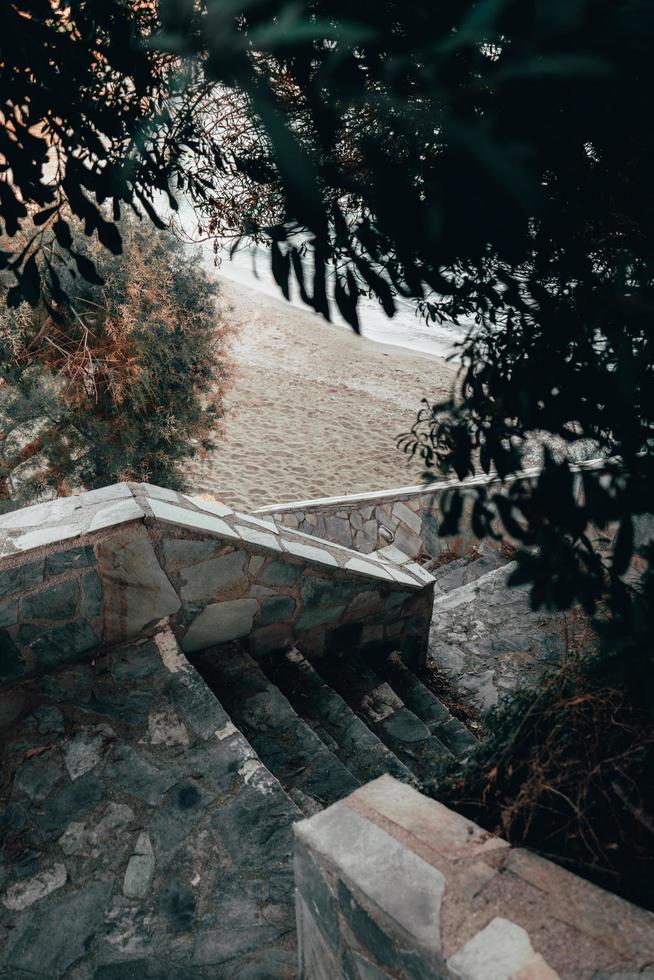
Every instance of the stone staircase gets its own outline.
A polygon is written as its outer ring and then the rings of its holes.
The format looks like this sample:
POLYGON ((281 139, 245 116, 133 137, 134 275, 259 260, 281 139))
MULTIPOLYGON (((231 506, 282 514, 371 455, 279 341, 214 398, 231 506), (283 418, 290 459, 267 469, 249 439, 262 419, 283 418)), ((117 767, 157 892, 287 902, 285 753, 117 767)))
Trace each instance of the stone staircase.
POLYGON ((441 764, 466 759, 478 741, 406 664, 398 653, 375 659, 345 651, 309 662, 296 648, 277 651, 258 660, 249 655, 243 642, 209 648, 189 658, 259 757, 305 816, 311 816, 373 779, 388 774, 417 788, 433 779, 441 764))
MULTIPOLYGON (((206 649, 189 658, 252 747, 304 815, 311 816, 373 779, 387 774, 418 788, 433 781, 442 764, 465 760, 478 744, 477 739, 410 667, 398 652, 380 655, 342 650, 310 661, 295 648, 279 650, 255 660, 241 641, 206 649)), ((436 582, 430 653, 460 696, 482 709, 495 702, 501 690, 507 690, 561 652, 561 631, 557 617, 530 611, 527 590, 506 587, 514 563, 490 546, 482 545, 464 557, 454 557, 430 570, 436 582)))
POLYGON ((568 633, 574 614, 556 614, 530 608, 529 586, 509 587, 508 579, 517 565, 495 549, 484 543, 467 555, 430 570, 435 579, 435 593, 429 643, 429 658, 463 699, 482 712, 496 704, 502 696, 522 685, 532 684, 548 665, 559 662, 565 656, 569 638, 568 633))
POLYGON ((20 522, 50 519, 52 504, 20 519, 9 540, 10 555, 52 542, 54 532, 84 539, 117 519, 127 525, 115 537, 46 554, 21 565, 12 556, 2 578, 5 616, 36 618, 0 631, 0 665, 14 684, 0 703, 0 790, 0 835, 8 844, 0 872, 0 978, 60 977, 66 980, 129 980, 133 977, 262 980, 296 977, 292 867, 293 825, 388 775, 415 789, 432 785, 443 763, 464 762, 477 745, 475 737, 413 668, 424 656, 433 580, 434 600, 428 656, 461 698, 483 708, 565 650, 559 619, 531 611, 526 590, 506 587, 513 565, 505 555, 482 545, 466 555, 419 566, 391 545, 362 559, 325 541, 307 543, 305 534, 249 526, 247 517, 154 488, 138 489, 120 485, 79 504, 54 502, 73 511, 66 528, 25 530, 20 522), (114 631, 157 621, 155 633, 118 645, 114 631), (64 620, 43 626, 37 614, 44 602, 64 620), (104 606, 93 600, 98 564, 104 606), (248 624, 233 619, 233 607, 248 608, 248 624), (105 646, 92 647, 104 628, 105 646))

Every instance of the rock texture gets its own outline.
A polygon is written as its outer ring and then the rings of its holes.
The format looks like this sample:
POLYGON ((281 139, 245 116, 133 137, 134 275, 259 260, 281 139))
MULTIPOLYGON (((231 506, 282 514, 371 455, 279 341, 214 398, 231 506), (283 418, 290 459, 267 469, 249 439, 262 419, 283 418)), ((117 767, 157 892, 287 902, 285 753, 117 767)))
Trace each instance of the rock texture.
POLYGON ((186 652, 245 637, 257 657, 293 644, 310 655, 320 655, 345 633, 352 647, 364 646, 372 639, 366 630, 371 614, 386 609, 378 639, 416 659, 425 658, 432 599, 432 578, 420 568, 409 568, 395 556, 369 556, 365 561, 349 549, 276 526, 272 520, 236 513, 225 505, 142 484, 119 484, 108 488, 29 507, 0 517, 0 687, 88 656, 90 650, 154 632, 161 621, 168 621, 186 652), (365 593, 373 600, 362 604, 358 594, 365 593))
POLYGON ((647 976, 654 951, 654 916, 544 860, 490 836, 474 824, 387 775, 372 782, 326 810, 296 825, 295 878, 298 891, 298 926, 300 942, 300 976, 305 980, 351 976, 405 980, 438 978, 468 980, 623 980, 627 977, 647 976))
POLYGON ((0 822, 5 861, 0 866, 0 976, 14 979, 67 977, 77 980, 138 977, 203 978, 261 976, 286 979, 296 975, 295 933, 291 861, 293 824, 301 814, 179 650, 174 672, 165 662, 155 641, 136 642, 93 661, 23 685, 24 700, 20 715, 6 734, 2 758, 3 796, 0 822))

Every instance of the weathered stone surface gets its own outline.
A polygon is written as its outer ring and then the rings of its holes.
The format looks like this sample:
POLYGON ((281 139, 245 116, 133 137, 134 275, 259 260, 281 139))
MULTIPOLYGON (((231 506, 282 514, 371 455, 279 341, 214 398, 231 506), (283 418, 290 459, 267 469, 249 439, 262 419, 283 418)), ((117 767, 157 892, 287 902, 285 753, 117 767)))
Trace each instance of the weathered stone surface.
POLYGON ((17 882, 7 888, 2 898, 3 905, 12 911, 22 911, 63 886, 67 879, 67 872, 64 863, 55 863, 52 867, 45 869, 28 879, 17 882))
POLYGON ((18 594, 43 582, 44 563, 43 559, 37 561, 24 564, 0 572, 0 598, 18 594))
POLYGON ((331 553, 324 549, 298 540, 288 536, 284 538, 284 547, 285 551, 302 558, 321 564, 335 566, 339 565, 336 559, 331 553))
MULTIPOLYGON (((0 733, 9 729, 20 715, 24 709, 26 701, 24 693, 19 687, 11 691, 3 692, 0 696, 0 733)), ((0 634, 0 643, 2 642, 2 638, 0 634)))
POLYGON ((111 539, 97 545, 98 570, 102 583, 104 602, 103 612, 105 639, 112 642, 131 637, 137 634, 148 624, 161 619, 177 611, 181 604, 180 600, 159 564, 145 529, 137 527, 122 542, 111 539))
POLYGON ((291 586, 299 579, 303 572, 302 566, 298 564, 294 564, 290 562, 272 561, 264 568, 259 577, 260 582, 267 585, 280 586, 291 586))
POLYGON ((179 771, 170 765, 163 768, 155 764, 155 762, 129 745, 121 745, 115 751, 115 759, 105 767, 103 774, 128 795, 141 800, 151 806, 155 806, 167 791, 179 779, 179 771))
POLYGON ((489 924, 464 945, 458 952, 448 959, 447 964, 451 972, 462 980, 520 980, 528 977, 534 980, 559 980, 559 975, 549 967, 541 955, 534 951, 528 934, 525 929, 502 917, 495 917, 489 924))
POLYGON ((14 791, 25 793, 32 799, 38 801, 45 799, 51 793, 63 774, 63 767, 57 749, 52 748, 47 751, 25 760, 17 767, 14 778, 14 791))
POLYGON ((506 868, 548 895, 559 919, 569 923, 582 933, 608 945, 626 955, 632 955, 636 952, 643 965, 654 960, 654 914, 638 907, 613 894, 608 893, 534 853, 518 848, 513 848, 507 857, 506 868))
POLYGON ((336 869, 338 875, 353 886, 387 916, 428 949, 440 954, 440 910, 445 887, 444 875, 370 821, 340 804, 296 826, 295 833, 320 863, 327 862, 327 866, 336 869), (388 887, 389 881, 393 881, 393 888, 388 887))
POLYGON ((105 725, 79 731, 64 747, 64 760, 70 779, 75 780, 95 767, 100 760, 102 750, 107 741, 115 737, 113 730, 105 725))
POLYGON ((197 563, 181 570, 181 596, 186 601, 194 601, 217 597, 223 592, 243 582, 245 575, 245 565, 247 554, 243 551, 235 551, 210 560, 197 563))
POLYGON ((29 976, 53 978, 64 975, 71 965, 85 956, 88 940, 96 933, 111 892, 112 881, 96 881, 77 891, 69 892, 55 901, 51 900, 39 911, 39 916, 24 917, 12 932, 0 956, 0 963, 15 971, 24 970, 29 976))
POLYGON ((136 501, 130 498, 113 502, 99 508, 92 516, 85 530, 90 532, 121 523, 143 519, 144 513, 136 501))
POLYGON ((385 775, 357 790, 356 798, 382 817, 401 827, 417 841, 425 844, 430 850, 440 853, 450 861, 470 860, 490 851, 508 851, 509 845, 500 838, 490 836, 478 826, 435 801, 427 798, 411 787, 402 784, 385 775))
POLYGON ((233 526, 243 540, 257 546, 276 551, 281 551, 281 546, 278 537, 274 533, 239 524, 233 526))
POLYGON ((28 976, 90 978, 139 977, 209 980, 210 976, 289 980, 294 975, 293 892, 290 874, 291 824, 300 815, 179 650, 175 657, 159 655, 157 642, 133 643, 129 651, 110 651, 84 668, 67 669, 20 686, 31 714, 22 702, 8 735, 2 738, 3 772, 31 746, 38 748, 51 738, 36 731, 38 724, 66 728, 51 735, 58 746, 23 761, 33 767, 68 747, 68 763, 95 762, 93 769, 71 779, 59 760, 60 779, 44 799, 33 802, 14 784, 15 797, 0 815, 0 838, 10 842, 0 866, 0 975, 17 980, 28 976), (98 713, 110 718, 116 737, 88 761, 86 748, 99 724, 98 713), (64 887, 53 888, 42 872, 65 863, 69 874, 64 887), (199 934, 203 937, 205 965, 194 967, 190 961, 199 934), (63 701, 62 710, 39 702, 44 686, 63 701), (16 912, 1 901, 9 895, 9 904, 26 904, 16 912), (137 668, 141 655, 148 669, 141 673, 137 668))
POLYGON ((166 962, 151 956, 141 958, 117 961, 110 963, 104 963, 95 970, 92 980, 183 980, 205 980, 207 974, 202 970, 196 970, 187 962, 166 962))
POLYGON ((102 611, 102 596, 100 579, 95 571, 90 571, 82 576, 81 581, 81 590, 82 594, 79 611, 79 615, 85 618, 92 619, 100 616, 102 611))
POLYGON ((183 494, 182 496, 189 501, 202 510, 220 517, 229 516, 235 512, 231 508, 219 501, 215 500, 211 500, 198 496, 190 496, 183 494))
POLYGON ((250 632, 254 616, 258 609, 258 602, 252 598, 234 599, 209 605, 193 620, 181 643, 182 649, 187 652, 194 652, 216 644, 233 640, 245 636, 250 632))
POLYGON ((396 547, 411 558, 415 557, 421 553, 423 545, 421 537, 409 528, 400 523, 395 529, 393 542, 396 547))
POLYGON ((61 734, 64 729, 64 720, 61 711, 55 706, 43 705, 34 709, 31 716, 35 719, 37 732, 44 735, 61 734))
POLYGON ((6 600, 0 601, 0 630, 16 624, 18 617, 18 602, 15 598, 6 600))
POLYGON ((211 558, 215 553, 217 546, 216 541, 203 541, 169 538, 164 538, 162 545, 163 560, 167 569, 172 570, 211 558))
POLYGON ((205 741, 212 737, 227 724, 229 720, 226 712, 197 674, 193 673, 182 673, 177 683, 171 686, 170 697, 189 729, 201 739, 205 741))
POLYGON ((91 649, 98 644, 99 639, 92 627, 85 620, 74 620, 66 624, 50 629, 31 624, 21 624, 17 634, 18 643, 28 647, 33 651, 38 666, 41 670, 55 667, 72 660, 91 649))
POLYGON ((57 842, 64 854, 75 855, 97 859, 103 856, 113 868, 123 848, 126 832, 135 824, 135 814, 130 806, 112 802, 108 803, 102 816, 95 826, 79 821, 72 821, 57 842))
POLYGON ((284 649, 289 645, 291 638, 291 630, 289 625, 281 623, 275 623, 255 630, 251 633, 249 638, 251 650, 256 657, 263 656, 277 650, 284 649))
MULTIPOLYGON (((469 562, 456 562, 452 574, 458 575, 453 590, 435 597, 429 640, 429 655, 455 686, 480 709, 485 710, 497 702, 504 691, 511 690, 535 682, 548 666, 559 662, 565 648, 564 629, 561 617, 530 607, 528 587, 520 586, 509 589, 507 581, 514 568, 514 562, 486 572, 478 578, 460 584, 458 576, 469 574, 469 562)), ((436 577, 437 590, 446 580, 446 564, 436 577)))
POLYGON ((45 572, 48 577, 58 575, 62 573, 77 569, 90 567, 95 564, 95 556, 92 547, 87 545, 77 547, 63 551, 53 552, 46 557, 45 564, 45 572))
POLYGON ((382 611, 383 606, 380 594, 376 591, 367 591, 356 594, 347 607, 347 618, 357 619, 374 615, 382 611))
POLYGON ((359 558, 351 558, 346 561, 345 567, 350 571, 388 580, 393 581, 392 576, 385 565, 380 562, 365 561, 359 558))
POLYGON ((404 503, 399 501, 394 504, 391 515, 409 527, 415 534, 420 535, 422 524, 420 517, 409 507, 404 503))
POLYGON ((161 666, 161 657, 154 643, 144 643, 137 647, 116 652, 111 662, 111 674, 115 681, 121 683, 147 676, 159 670, 161 666))
MULTIPOLYGON (((296 901, 297 925, 298 933, 301 938, 300 945, 300 968, 302 977, 309 977, 316 980, 331 980, 340 974, 337 952, 334 947, 330 947, 302 895, 298 894, 296 901)), ((321 926, 325 926, 324 920, 321 920, 321 926)))
POLYGON ((87 813, 105 797, 105 786, 94 774, 89 773, 67 786, 55 796, 50 796, 43 804, 40 812, 36 818, 36 822, 43 837, 47 841, 60 837, 73 814, 79 818, 87 813))
POLYGON ((257 576, 260 569, 266 559, 264 555, 251 555, 249 561, 248 568, 250 576, 257 576))
POLYGON ((155 517, 162 522, 187 527, 193 530, 208 531, 219 536, 231 539, 238 539, 239 535, 223 519, 205 512, 200 512, 148 497, 145 501, 151 509, 155 517))
POLYGON ((307 575, 302 584, 300 593, 304 603, 314 606, 343 604, 352 595, 353 587, 352 581, 345 579, 322 578, 307 575))
POLYGON ((327 516, 325 519, 325 537, 329 540, 333 541, 346 547, 352 547, 352 532, 350 526, 349 521, 336 516, 327 516))
POLYGON ((332 607, 327 606, 305 609, 296 621, 295 628, 298 632, 311 629, 318 626, 336 623, 341 617, 345 610, 344 604, 332 607))
POLYGON ((261 604, 261 609, 259 621, 262 626, 264 626, 288 620, 293 616, 296 606, 296 600, 291 596, 271 596, 273 597, 264 598, 261 604))
POLYGON ((123 882, 123 894, 129 899, 144 899, 150 889, 154 875, 155 867, 155 860, 154 853, 150 839, 147 833, 140 833, 136 841, 133 852, 128 863, 123 882))
POLYGON ((170 704, 165 703, 160 706, 151 710, 148 721, 149 736, 151 744, 164 745, 170 747, 177 745, 186 747, 190 744, 187 730, 170 704))

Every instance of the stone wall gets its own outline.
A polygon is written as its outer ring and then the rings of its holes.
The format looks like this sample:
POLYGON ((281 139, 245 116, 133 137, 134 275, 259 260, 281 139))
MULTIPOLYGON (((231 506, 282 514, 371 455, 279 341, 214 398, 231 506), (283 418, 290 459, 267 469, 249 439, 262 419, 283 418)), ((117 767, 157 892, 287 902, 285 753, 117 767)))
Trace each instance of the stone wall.
POLYGON ((0 686, 85 657, 92 650, 151 633, 162 620, 168 621, 186 653, 243 638, 256 656, 292 643, 309 656, 321 656, 340 644, 354 649, 371 644, 401 649, 411 660, 425 657, 433 597, 433 580, 422 569, 381 556, 363 557, 343 547, 276 526, 272 521, 238 513, 224 505, 141 484, 121 484, 27 508, 0 517, 0 686))
POLYGON ((379 980, 427 980, 434 977, 473 980, 603 980, 650 976, 654 953, 654 915, 604 891, 528 851, 513 847, 406 785, 384 775, 323 812, 295 826, 296 909, 300 947, 300 975, 303 980, 332 980, 336 977, 364 977, 379 980))
MULTIPOLYGON (((461 534, 455 538, 441 538, 438 533, 441 521, 441 503, 444 495, 454 489, 471 490, 465 501, 468 506, 472 504, 475 489, 481 486, 491 487, 499 482, 497 477, 480 476, 463 481, 449 481, 339 497, 299 501, 261 508, 255 513, 273 518, 278 525, 295 529, 330 540, 368 555, 391 545, 411 558, 436 556, 446 549, 460 555, 477 542, 468 517, 470 511, 464 509, 461 534)), ((573 471, 605 465, 603 460, 592 460, 574 467, 573 471)), ((539 475, 538 467, 522 471, 516 479, 531 479, 539 475)))

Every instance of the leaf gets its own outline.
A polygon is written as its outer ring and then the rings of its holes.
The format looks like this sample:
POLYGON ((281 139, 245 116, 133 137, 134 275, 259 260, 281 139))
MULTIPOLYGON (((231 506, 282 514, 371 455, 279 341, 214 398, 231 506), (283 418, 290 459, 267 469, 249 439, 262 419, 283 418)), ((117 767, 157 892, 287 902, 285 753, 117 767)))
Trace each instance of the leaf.
POLYGON ((438 530, 439 537, 445 537, 453 535, 457 533, 459 528, 459 522, 463 508, 463 494, 457 491, 453 491, 443 497, 441 508, 444 518, 438 530))
POLYGON ((278 242, 273 241, 271 245, 271 264, 273 276, 277 284, 281 289, 285 298, 290 299, 289 283, 290 265, 290 253, 282 253, 278 242))
POLYGON ((21 277, 21 288, 24 297, 33 308, 37 306, 40 296, 40 277, 34 254, 32 255, 25 264, 21 277))
POLYGON ((385 279, 380 275, 360 256, 354 256, 354 261, 357 269, 380 301, 387 316, 393 317, 396 311, 395 303, 393 298, 392 291, 385 279))
POLYGON ((72 237, 69 226, 66 221, 62 219, 58 219, 53 226, 53 230, 58 244, 64 249, 69 250, 72 245, 72 237))
POLYGON ((346 321, 350 324, 356 333, 360 333, 360 327, 357 313, 358 291, 357 285, 352 271, 348 267, 346 274, 348 289, 344 288, 341 278, 337 274, 334 295, 338 308, 346 321))
POLYGON ((104 279, 98 273, 94 264, 91 260, 77 252, 71 251, 71 254, 75 261, 77 268, 84 279, 93 284, 100 285, 104 285, 104 279))
POLYGON ((59 208, 59 203, 53 206, 38 212, 33 217, 33 222, 35 226, 40 226, 46 223, 52 215, 56 213, 59 208))
POLYGON ((102 245, 115 255, 120 255, 122 252, 122 240, 119 231, 115 224, 102 220, 98 222, 97 231, 98 239, 102 245))
POLYGON ((161 230, 166 230, 167 226, 165 222, 161 219, 154 209, 147 197, 138 191, 136 196, 144 208, 150 219, 157 228, 161 230))
POLYGON ((9 289, 7 293, 7 297, 6 301, 9 308, 18 308, 23 298, 22 290, 20 284, 16 284, 9 289))
POLYGON ((306 288, 305 281, 304 271, 302 263, 302 258, 299 252, 296 248, 292 248, 290 254, 292 265, 298 285, 302 301, 308 305, 311 303, 311 298, 306 288))

